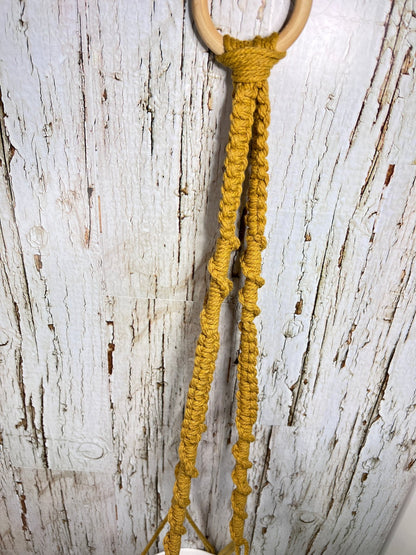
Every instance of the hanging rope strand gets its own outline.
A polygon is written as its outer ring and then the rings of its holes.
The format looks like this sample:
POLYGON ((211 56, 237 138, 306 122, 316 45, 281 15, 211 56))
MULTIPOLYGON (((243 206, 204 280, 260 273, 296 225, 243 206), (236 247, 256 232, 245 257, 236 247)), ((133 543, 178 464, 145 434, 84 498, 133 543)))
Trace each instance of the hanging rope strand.
POLYGON ((246 247, 242 259, 241 267, 245 278, 245 283, 239 294, 242 310, 239 328, 241 333, 240 342, 240 351, 237 370, 238 380, 236 423, 238 439, 232 450, 236 463, 231 476, 235 485, 231 499, 233 514, 230 524, 230 531, 236 553, 240 555, 242 545, 246 555, 249 553, 249 543, 244 537, 244 525, 247 517, 246 508, 247 498, 251 491, 247 477, 247 471, 252 465, 249 459, 250 443, 255 440, 252 430, 257 418, 258 391, 256 366, 258 357, 257 332, 254 319, 261 312, 257 305, 258 290, 264 283, 261 273, 261 253, 267 244, 264 236, 268 178, 267 149, 267 130, 270 120, 270 109, 267 80, 272 66, 286 54, 276 52, 275 47, 278 35, 275 33, 265 39, 257 37, 252 41, 242 41, 224 36, 225 53, 216 59, 231 68, 234 87, 244 83, 255 91, 256 101, 251 149, 251 170, 247 203, 246 228, 246 247))
POLYGON ((205 304, 200 316, 201 330, 197 345, 192 379, 189 388, 179 447, 179 461, 175 471, 176 481, 174 487, 171 506, 168 517, 170 529, 164 540, 165 555, 179 555, 181 536, 187 531, 183 525, 186 508, 190 502, 189 498, 191 479, 198 475, 195 465, 198 445, 202 434, 205 430, 205 417, 207 409, 210 389, 219 347, 219 336, 218 329, 221 305, 232 289, 232 282, 228 277, 231 255, 241 244, 235 233, 237 212, 239 207, 245 173, 255 106, 255 91, 248 87, 236 87, 234 95, 229 141, 226 152, 225 167, 219 216, 220 232, 215 252, 208 265, 211 280, 205 304))
POLYGON ((209 263, 210 283, 200 318, 201 330, 196 349, 193 374, 188 392, 179 448, 179 461, 175 470, 175 481, 170 509, 167 517, 170 528, 164 539, 165 555, 179 555, 182 535, 187 531, 184 526, 192 479, 199 475, 196 466, 197 448, 204 430, 210 390, 219 348, 219 322, 222 303, 232 290, 232 281, 228 278, 231 255, 241 245, 236 233, 236 222, 248 160, 249 147, 251 142, 251 173, 247 203, 247 234, 242 266, 245 282, 239 294, 242 310, 239 328, 241 332, 239 361, 237 371, 239 384, 236 421, 238 436, 233 452, 236 462, 232 476, 235 486, 231 499, 233 514, 230 524, 230 532, 237 555, 243 545, 247 555, 250 547, 244 536, 247 497, 251 491, 247 478, 247 470, 252 466, 249 460, 250 443, 254 440, 252 429, 257 417, 257 399, 258 391, 256 366, 258 353, 256 328, 253 319, 261 312, 257 306, 258 289, 264 282, 261 276, 261 253, 266 244, 264 236, 267 188, 267 129, 270 118, 267 81, 272 66, 286 54, 276 52, 277 32, 267 38, 257 37, 251 41, 240 41, 229 36, 224 37, 225 52, 216 59, 232 70, 233 90, 233 102, 229 140, 227 147, 219 215, 220 231, 214 254, 209 263))
POLYGON ((231 498, 233 514, 230 524, 230 533, 235 545, 236 554, 240 555, 240 547, 244 546, 245 553, 249 553, 249 545, 244 536, 244 525, 247 514, 245 509, 248 495, 252 492, 247 479, 247 471, 252 465, 249 461, 250 444, 254 439, 252 429, 257 419, 258 396, 257 373, 256 369, 258 353, 257 332, 254 319, 261 312, 257 304, 258 290, 264 283, 261 273, 261 252, 266 246, 266 240, 264 236, 268 178, 267 147, 267 130, 270 119, 270 111, 267 82, 265 80, 258 88, 257 103, 254 119, 251 152, 251 170, 247 203, 246 228, 246 246, 241 265, 245 279, 245 283, 239 294, 242 311, 239 327, 241 334, 238 367, 238 382, 236 423, 238 439, 232 450, 236 462, 232 477, 235 487, 231 498))

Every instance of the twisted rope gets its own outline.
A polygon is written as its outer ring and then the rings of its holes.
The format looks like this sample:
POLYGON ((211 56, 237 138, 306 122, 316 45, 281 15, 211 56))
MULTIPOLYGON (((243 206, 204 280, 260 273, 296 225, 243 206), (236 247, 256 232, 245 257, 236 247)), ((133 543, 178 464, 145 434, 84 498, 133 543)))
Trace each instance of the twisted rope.
POLYGON ((236 462, 232 477, 235 487, 231 499, 233 514, 230 524, 230 530, 237 555, 240 555, 240 547, 244 545, 244 552, 248 555, 249 545, 244 536, 244 524, 247 514, 245 510, 247 498, 252 491, 247 479, 247 471, 252 465, 249 459, 250 443, 255 440, 252 429, 257 419, 257 402, 258 392, 256 363, 258 355, 257 330, 254 321, 255 317, 261 313, 257 305, 258 289, 265 284, 261 274, 261 252, 266 246, 265 231, 268 175, 267 152, 267 129, 270 119, 270 111, 267 81, 258 86, 256 111, 254 121, 251 156, 251 171, 246 209, 246 247, 241 264, 242 271, 245 277, 245 283, 239 294, 242 311, 239 326, 241 334, 237 372, 239 387, 237 394, 236 426, 238 433, 238 439, 232 450, 236 462))
POLYGON ((231 499, 233 515, 229 526, 236 554, 240 555, 242 546, 246 555, 250 547, 244 536, 247 497, 251 491, 247 478, 247 471, 252 465, 249 459, 250 444, 254 439, 252 429, 257 417, 257 397, 258 393, 256 364, 258 355, 257 332, 254 319, 261 312, 257 305, 258 290, 264 283, 261 273, 261 253, 267 244, 264 235, 268 177, 267 152, 267 129, 270 117, 267 79, 274 64, 286 54, 275 51, 277 32, 266 38, 257 37, 251 41, 241 41, 228 36, 224 37, 225 52, 217 60, 232 69, 233 91, 233 102, 229 140, 227 147, 219 215, 220 230, 214 254, 209 263, 210 285, 200 317, 201 330, 196 349, 193 374, 189 387, 179 449, 179 461, 175 470, 175 482, 170 510, 167 517, 170 528, 164 540, 165 555, 179 555, 182 535, 186 532, 184 521, 186 516, 192 478, 199 476, 196 467, 197 448, 202 434, 206 429, 205 422, 210 390, 220 343, 218 328, 222 303, 232 290, 233 283, 228 276, 232 252, 240 247, 240 242, 236 234, 236 222, 248 160, 249 150, 251 144, 250 164, 251 168, 246 209, 246 244, 241 265, 246 282, 238 295, 242 308, 240 324, 240 352, 237 369, 238 381, 236 425, 239 437, 232 450, 236 462, 232 477, 235 487, 231 499))

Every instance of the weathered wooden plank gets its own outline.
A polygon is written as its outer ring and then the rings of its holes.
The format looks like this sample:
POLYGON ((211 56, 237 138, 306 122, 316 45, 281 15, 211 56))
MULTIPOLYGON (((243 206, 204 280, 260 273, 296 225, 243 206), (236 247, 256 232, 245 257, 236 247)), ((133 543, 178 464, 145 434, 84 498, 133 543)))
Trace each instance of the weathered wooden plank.
POLYGON ((115 503, 112 474, 104 474, 99 472, 71 471, 60 471, 41 469, 15 468, 6 457, 1 456, 1 485, 3 497, 0 511, 0 548, 2 553, 42 553, 46 555, 60 553, 88 553, 96 551, 105 554, 116 553, 117 508, 115 503))
MULTIPOLYGON (((25 79, 24 89, 19 87, 20 77, 10 70, 5 74, 2 94, 7 106, 3 119, 4 165, 6 189, 2 191, 10 200, 4 199, 5 217, 3 230, 5 295, 13 309, 14 342, 9 344, 17 361, 15 375, 20 394, 10 396, 5 382, 6 408, 10 402, 14 411, 6 410, 5 441, 10 441, 13 463, 20 466, 75 468, 79 446, 93 437, 107 452, 106 435, 110 430, 106 394, 107 382, 101 361, 100 291, 95 276, 100 263, 91 245, 89 175, 77 169, 79 161, 84 159, 84 146, 78 138, 84 127, 84 118, 79 103, 69 103, 70 110, 76 110, 76 117, 61 108, 67 93, 63 95, 56 80, 69 87, 68 96, 73 94, 82 100, 81 91, 71 77, 78 69, 77 44, 74 45, 72 64, 63 71, 63 61, 72 54, 66 41, 71 33, 69 18, 65 19, 63 35, 46 33, 47 29, 54 29, 60 17, 59 8, 49 11, 47 18, 37 9, 23 5, 19 9, 14 4, 9 12, 16 26, 10 24, 5 31, 4 65, 9 68, 19 66, 25 79), (34 445, 41 454, 32 453, 34 445), (47 61, 44 52, 50 53, 47 61)), ((82 470, 84 459, 77 466, 82 470)))
MULTIPOLYGON (((187 2, 50 2, 3 2, 0 21, 1 179, 0 428, 1 459, 0 550, 5 553, 139 553, 169 506, 181 419, 207 281, 206 265, 215 241, 220 184, 230 107, 230 79, 195 36, 187 2)), ((266 285, 260 292, 260 415, 252 457, 250 513, 246 528, 253 554, 308 553, 378 553, 414 478, 416 410, 413 362, 415 355, 415 154, 415 36, 414 7, 409 0, 351 3, 316 1, 306 30, 271 76, 270 182, 267 236, 263 268, 266 285)), ((224 336, 198 463, 201 474, 192 489, 192 513, 218 548, 227 543, 230 506, 235 378, 238 339, 235 330, 238 312, 235 291, 224 308, 221 329, 224 336)), ((213 2, 212 14, 223 30, 245 38, 280 27, 290 2, 213 2)), ((232 269, 236 286, 240 283, 237 260, 232 269)), ((199 545, 191 533, 185 544, 199 545)))

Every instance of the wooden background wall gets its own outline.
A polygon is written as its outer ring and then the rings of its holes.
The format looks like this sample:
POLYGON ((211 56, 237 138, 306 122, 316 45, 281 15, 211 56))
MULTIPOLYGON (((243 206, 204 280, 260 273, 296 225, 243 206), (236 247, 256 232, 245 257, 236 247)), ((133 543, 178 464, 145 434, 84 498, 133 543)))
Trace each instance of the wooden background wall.
MULTIPOLYGON (((207 284, 206 264, 212 252, 217 230, 216 218, 230 107, 230 77, 195 36, 188 4, 178 0, 3 0, 0 5, 1 174, 0 439, 0 553, 5 554, 139 554, 169 506, 181 420, 199 326, 198 318, 207 284)), ((379 553, 416 473, 416 293, 415 4, 410 0, 316 0, 305 32, 271 74, 270 185, 264 275, 266 283, 260 294, 260 414, 252 456, 250 515, 246 527, 253 555, 287 554, 368 555, 379 553)), ((235 377, 238 342, 233 330, 237 316, 235 294, 223 310, 223 342, 199 461, 200 477, 193 483, 191 513, 219 550, 227 543, 230 508, 235 377)), ((281 27, 289 7, 289 0, 212 0, 212 17, 222 30, 245 38, 281 27)), ((199 545, 191 533, 183 545, 199 545)))

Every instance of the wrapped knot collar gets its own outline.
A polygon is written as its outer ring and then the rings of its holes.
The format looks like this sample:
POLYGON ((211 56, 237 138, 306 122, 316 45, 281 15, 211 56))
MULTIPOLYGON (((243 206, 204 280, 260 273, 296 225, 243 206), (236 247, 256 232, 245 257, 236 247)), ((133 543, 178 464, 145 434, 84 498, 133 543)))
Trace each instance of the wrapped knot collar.
POLYGON ((272 67, 281 59, 286 55, 286 53, 276 51, 276 44, 279 33, 274 33, 265 38, 258 36, 251 40, 243 41, 232 37, 228 35, 224 35, 224 53, 216 57, 217 61, 232 70, 232 78, 235 83, 256 83, 264 81, 269 77, 272 67))

